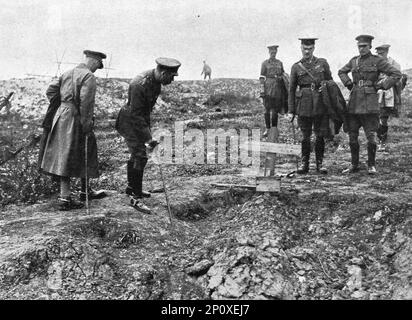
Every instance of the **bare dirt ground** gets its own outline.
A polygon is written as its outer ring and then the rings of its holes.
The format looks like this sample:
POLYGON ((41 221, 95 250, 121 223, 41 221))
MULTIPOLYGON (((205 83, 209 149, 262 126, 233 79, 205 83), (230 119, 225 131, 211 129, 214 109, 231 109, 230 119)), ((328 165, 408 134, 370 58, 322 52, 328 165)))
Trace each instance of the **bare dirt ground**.
MULTIPOLYGON (((62 212, 55 210, 56 186, 48 177, 39 176, 34 168, 37 152, 36 148, 24 152, 1 167, 0 222, 0 299, 362 299, 412 299, 412 251, 412 183, 411 164, 412 142, 412 116, 411 85, 405 89, 405 103, 400 117, 390 120, 388 151, 377 155, 377 176, 368 176, 364 163, 362 172, 352 175, 344 175, 340 172, 351 163, 347 136, 342 132, 328 145, 325 159, 329 175, 315 174, 313 153, 310 174, 282 179, 281 192, 277 194, 260 193, 240 188, 217 189, 211 183, 254 184, 253 177, 243 176, 241 165, 219 164, 191 165, 162 165, 173 214, 171 226, 164 193, 154 193, 147 203, 155 213, 151 215, 142 214, 129 207, 125 193, 127 148, 112 126, 119 107, 125 102, 127 79, 99 80, 96 128, 102 176, 93 183, 95 187, 109 190, 108 198, 91 201, 90 214, 84 209, 62 212)), ((187 128, 207 129, 212 128, 263 128, 263 105, 257 98, 258 82, 253 80, 233 79, 214 79, 211 83, 199 81, 181 81, 166 87, 158 102, 153 118, 154 128, 172 129, 175 121, 185 121, 187 128)), ((3 147, 16 148, 24 135, 34 131, 47 105, 43 94, 48 83, 35 80, 14 80, 2 84, 6 91, 15 90, 17 98, 13 102, 12 114, 1 118, 8 126, 2 137, 3 147), (21 134, 9 135, 14 129, 21 134)), ((158 166, 149 160, 144 183, 146 189, 162 187, 158 166)), ((292 131, 287 119, 280 117, 280 142, 293 143, 292 131)), ((296 167, 292 157, 284 156, 277 159, 276 173, 287 173, 296 167)), ((366 162, 366 141, 361 133, 361 162, 366 162)))

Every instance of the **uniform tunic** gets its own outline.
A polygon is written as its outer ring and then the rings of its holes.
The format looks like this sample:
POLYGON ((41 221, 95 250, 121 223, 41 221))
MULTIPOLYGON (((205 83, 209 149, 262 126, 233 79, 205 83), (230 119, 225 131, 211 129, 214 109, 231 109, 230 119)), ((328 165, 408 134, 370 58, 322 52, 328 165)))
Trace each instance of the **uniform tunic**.
POLYGON ((261 66, 261 76, 264 80, 264 84, 263 88, 264 94, 264 103, 266 109, 274 109, 278 113, 283 113, 284 110, 287 110, 287 88, 285 86, 283 78, 284 70, 282 62, 280 60, 271 58, 264 61, 261 66))
MULTIPOLYGON (((60 90, 61 103, 53 119, 53 123, 44 149, 44 153, 40 167, 42 171, 54 175, 66 177, 85 177, 85 136, 83 132, 83 125, 87 125, 92 126, 93 121, 96 87, 96 78, 84 63, 77 66, 77 67, 62 74, 60 78, 49 86, 46 93, 49 99, 54 96, 60 90)), ((98 171, 97 148, 96 141, 93 133, 90 133, 88 140, 88 177, 98 177, 98 171)))
POLYGON ((150 128, 150 116, 157 99, 161 91, 161 84, 155 80, 154 74, 155 70, 146 71, 134 78, 129 85, 128 96, 128 102, 120 111, 116 123, 116 129, 125 139, 133 159, 142 158, 147 158, 145 143, 152 139, 150 128))
POLYGON ((326 80, 333 80, 327 60, 322 58, 313 57, 310 61, 303 59, 293 65, 291 71, 290 80, 289 105, 289 112, 296 114, 302 117, 311 117, 321 115, 325 113, 326 109, 323 103, 321 94, 319 91, 321 81, 326 80), (313 79, 299 64, 301 63, 310 72, 315 79, 313 79), (296 92, 298 85, 300 90, 296 92))
POLYGON ((337 72, 343 83, 346 86, 352 82, 348 75, 349 72, 352 72, 354 86, 351 92, 348 105, 348 114, 379 114, 380 109, 379 109, 377 92, 375 88, 375 85, 378 80, 380 72, 388 75, 387 84, 390 87, 401 78, 402 73, 383 58, 370 53, 363 56, 358 56, 354 57, 342 68, 337 72))
POLYGON ((381 73, 388 75, 384 84, 385 89, 389 88, 401 78, 401 72, 391 65, 383 58, 369 53, 363 56, 358 56, 354 57, 342 68, 337 72, 343 83, 347 87, 352 81, 347 74, 352 71, 353 83, 353 88, 351 91, 348 106, 348 122, 350 143, 358 144, 357 139, 360 127, 363 127, 366 136, 369 143, 374 146, 376 133, 379 125, 379 117, 380 107, 378 103, 378 95, 375 87, 381 73))

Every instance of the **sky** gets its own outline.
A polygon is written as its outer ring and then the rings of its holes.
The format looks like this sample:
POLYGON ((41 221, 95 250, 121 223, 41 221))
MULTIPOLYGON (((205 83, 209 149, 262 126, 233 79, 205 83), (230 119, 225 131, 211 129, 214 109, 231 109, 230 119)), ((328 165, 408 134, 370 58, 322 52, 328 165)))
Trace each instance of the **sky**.
POLYGON ((258 78, 262 61, 268 58, 268 45, 279 44, 278 58, 283 62, 286 72, 290 72, 291 65, 301 58, 299 37, 317 37, 315 56, 326 58, 330 64, 333 75, 337 79, 337 70, 358 53, 355 38, 358 34, 370 34, 374 36, 373 46, 386 43, 391 44, 390 55, 401 64, 403 69, 412 68, 412 44, 409 34, 412 30, 412 0, 314 0, 310 1, 258 0, 91 0, 0 0, 0 79, 7 79, 35 74, 53 76, 59 72, 56 61, 62 61, 60 72, 66 70, 84 60, 83 49, 100 51, 109 55, 104 64, 112 70, 97 70, 96 75, 100 77, 117 77, 130 78, 155 66, 155 59, 162 56, 176 58, 182 63, 177 80, 200 79, 204 59, 212 67, 212 78, 258 78))

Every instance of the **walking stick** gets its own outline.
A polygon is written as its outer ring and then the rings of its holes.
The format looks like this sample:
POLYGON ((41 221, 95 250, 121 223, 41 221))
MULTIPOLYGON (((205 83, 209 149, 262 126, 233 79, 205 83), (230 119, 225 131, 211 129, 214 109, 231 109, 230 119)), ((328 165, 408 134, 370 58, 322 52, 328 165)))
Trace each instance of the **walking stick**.
POLYGON ((86 192, 85 190, 86 196, 86 210, 88 216, 90 214, 89 207, 89 201, 88 197, 89 193, 88 188, 88 135, 86 135, 85 140, 85 177, 86 183, 85 181, 86 188, 86 192))
POLYGON ((168 209, 169 219, 170 225, 172 225, 172 219, 170 206, 168 194, 167 192, 164 178, 161 164, 160 163, 158 164, 161 178, 166 200, 168 209))

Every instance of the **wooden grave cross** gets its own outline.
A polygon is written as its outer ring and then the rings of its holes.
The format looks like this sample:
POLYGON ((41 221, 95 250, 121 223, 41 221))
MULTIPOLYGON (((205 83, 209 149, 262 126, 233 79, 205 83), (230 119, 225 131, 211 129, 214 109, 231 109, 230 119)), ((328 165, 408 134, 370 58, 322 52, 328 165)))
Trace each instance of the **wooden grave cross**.
MULTIPOLYGON (((301 149, 300 145, 292 144, 278 143, 279 133, 278 129, 276 127, 272 127, 268 133, 268 137, 266 142, 258 141, 260 142, 252 142, 252 150, 260 149, 260 152, 265 152, 265 159, 264 176, 255 176, 256 181, 255 185, 243 185, 231 184, 211 183, 212 186, 220 188, 230 188, 234 187, 245 188, 257 191, 258 192, 280 192, 281 180, 280 176, 275 176, 275 166, 276 154, 281 154, 290 155, 298 157, 301 155, 301 149)), ((249 151, 249 143, 239 146, 249 151)), ((293 131, 294 140, 295 142, 295 134, 293 131)), ((294 132, 294 127, 292 127, 292 128, 294 132)))
POLYGON ((271 127, 268 133, 267 142, 260 142, 260 151, 265 153, 264 176, 256 176, 256 192, 280 192, 281 180, 280 176, 275 176, 275 172, 276 154, 283 154, 296 156, 300 156, 301 152, 300 146, 292 144, 284 144, 278 143, 279 137, 279 132, 277 127, 271 127))

